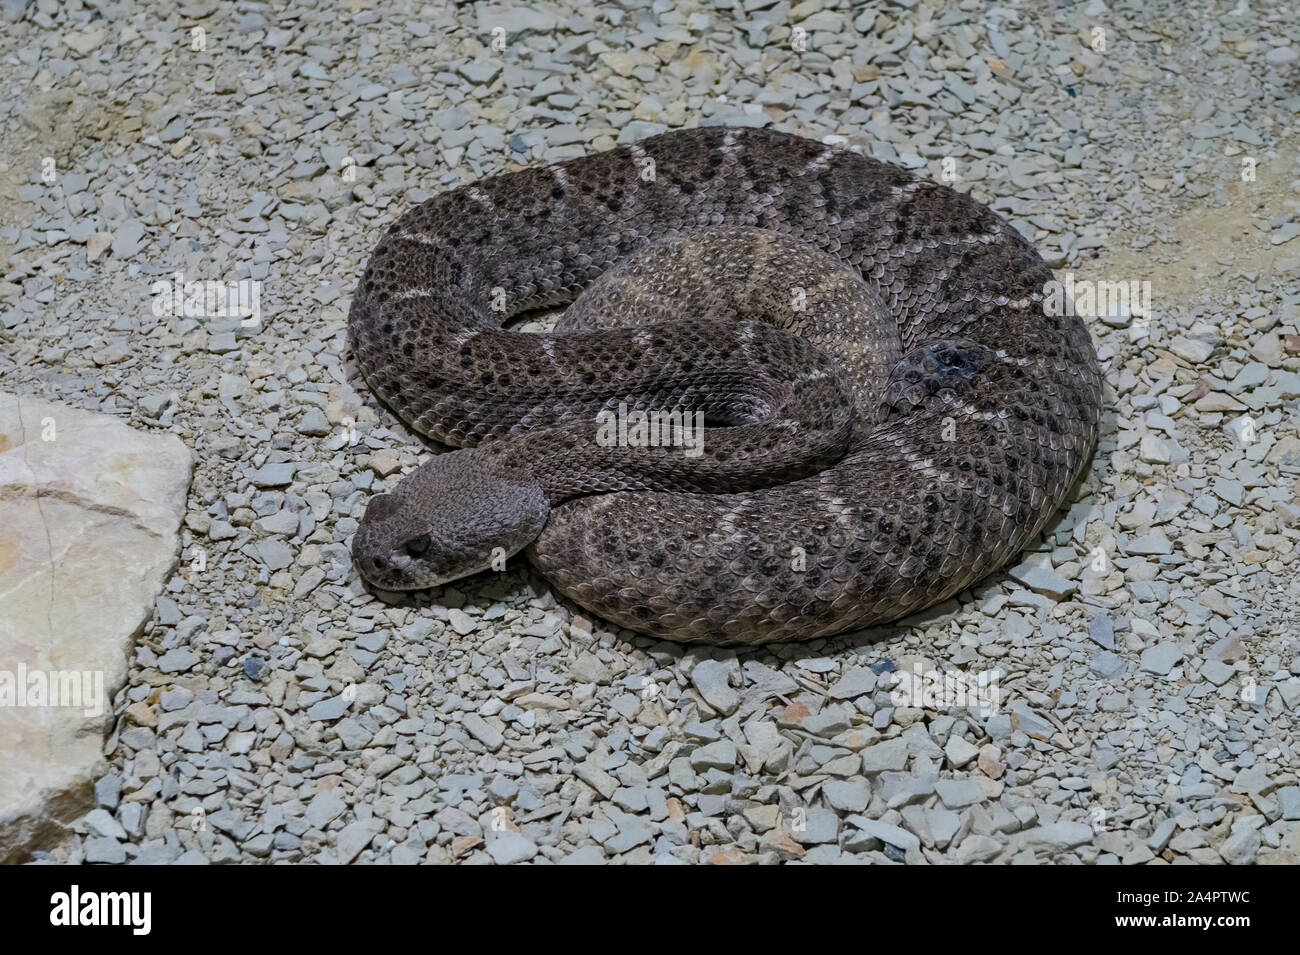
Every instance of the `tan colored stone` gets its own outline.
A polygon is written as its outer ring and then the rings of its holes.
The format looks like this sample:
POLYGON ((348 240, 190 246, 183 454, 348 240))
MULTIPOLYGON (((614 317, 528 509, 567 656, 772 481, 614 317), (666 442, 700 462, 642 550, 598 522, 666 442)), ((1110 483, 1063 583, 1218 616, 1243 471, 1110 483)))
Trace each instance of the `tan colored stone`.
POLYGON ((140 433, 113 418, 0 391, 0 863, 18 861, 60 839, 66 825, 89 808, 93 780, 102 770, 102 741, 112 721, 112 697, 124 683, 134 638, 152 613, 157 594, 177 563, 180 524, 191 472, 191 453, 175 435, 140 433), (42 682, 51 687, 43 700, 39 692, 42 682))

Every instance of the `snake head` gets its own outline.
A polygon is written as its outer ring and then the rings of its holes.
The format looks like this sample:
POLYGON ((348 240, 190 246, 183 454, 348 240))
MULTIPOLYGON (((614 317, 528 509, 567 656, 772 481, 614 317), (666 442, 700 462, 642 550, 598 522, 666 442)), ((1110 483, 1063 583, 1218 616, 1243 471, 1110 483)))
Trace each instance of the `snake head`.
POLYGON ((470 449, 438 455, 404 478, 394 491, 371 498, 352 543, 353 558, 364 580, 381 589, 396 591, 426 589, 492 568, 503 569, 505 560, 525 547, 539 535, 549 515, 549 505, 540 486, 500 475, 481 455, 470 449))

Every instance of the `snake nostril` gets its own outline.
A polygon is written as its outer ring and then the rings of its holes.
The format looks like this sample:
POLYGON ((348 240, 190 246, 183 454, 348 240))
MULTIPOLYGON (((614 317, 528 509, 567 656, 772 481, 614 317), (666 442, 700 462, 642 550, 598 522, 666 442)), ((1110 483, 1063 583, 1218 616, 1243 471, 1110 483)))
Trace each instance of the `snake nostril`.
POLYGON ((383 570, 388 566, 387 561, 382 557, 376 556, 371 559, 372 566, 377 570, 383 570))

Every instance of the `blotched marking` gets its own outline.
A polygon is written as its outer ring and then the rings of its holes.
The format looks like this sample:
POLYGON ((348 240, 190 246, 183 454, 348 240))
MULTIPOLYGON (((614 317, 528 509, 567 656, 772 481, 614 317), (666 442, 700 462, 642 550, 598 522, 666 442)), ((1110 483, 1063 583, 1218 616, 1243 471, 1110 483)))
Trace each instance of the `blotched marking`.
POLYGON ((798 175, 804 176, 822 171, 826 167, 834 153, 832 147, 827 146, 822 153, 816 156, 805 165, 798 175))
POLYGON ((847 530, 855 530, 858 525, 858 515, 856 510, 845 502, 843 498, 837 496, 833 496, 823 502, 823 512, 839 526, 847 530))

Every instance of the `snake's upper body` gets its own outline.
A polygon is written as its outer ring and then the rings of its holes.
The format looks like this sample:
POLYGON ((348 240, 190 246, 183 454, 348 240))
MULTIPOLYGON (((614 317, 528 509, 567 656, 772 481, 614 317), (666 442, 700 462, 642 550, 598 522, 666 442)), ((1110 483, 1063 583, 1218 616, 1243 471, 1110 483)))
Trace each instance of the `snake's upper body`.
POLYGON ((639 632, 679 641, 748 644, 812 638, 897 619, 959 592, 1015 556, 1059 507, 1092 453, 1101 414, 1101 378, 1090 337, 1078 317, 1042 308, 1050 269, 1013 227, 970 197, 850 151, 767 130, 712 127, 673 132, 557 165, 523 169, 437 195, 398 220, 377 245, 356 292, 349 320, 351 349, 371 389, 416 431, 462 450, 436 456, 370 503, 352 545, 362 575, 384 590, 418 589, 486 569, 521 549, 560 591, 595 614, 639 632), (502 327, 521 311, 569 304, 553 334, 525 334, 502 327), (636 429, 639 413, 666 422, 659 444, 636 429))

